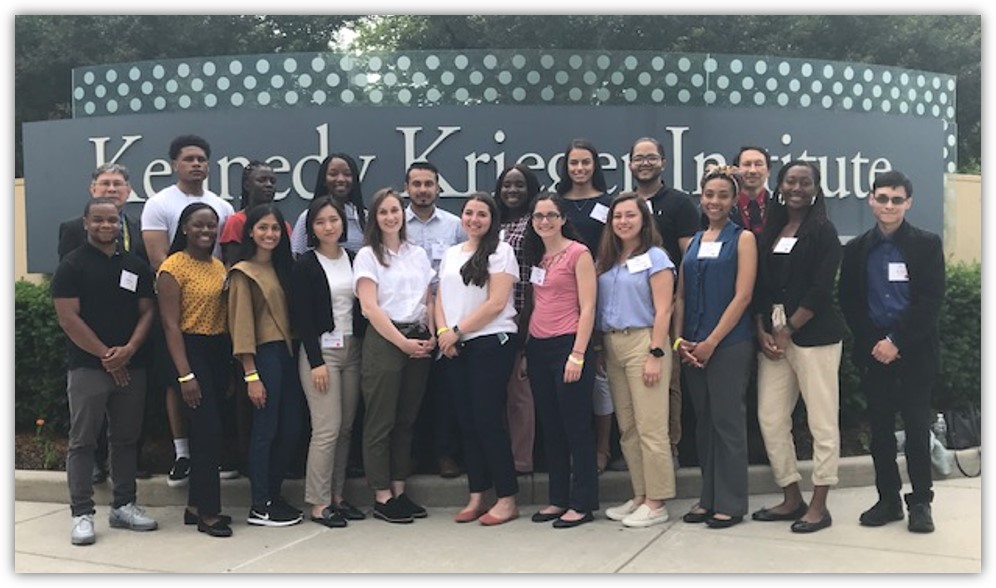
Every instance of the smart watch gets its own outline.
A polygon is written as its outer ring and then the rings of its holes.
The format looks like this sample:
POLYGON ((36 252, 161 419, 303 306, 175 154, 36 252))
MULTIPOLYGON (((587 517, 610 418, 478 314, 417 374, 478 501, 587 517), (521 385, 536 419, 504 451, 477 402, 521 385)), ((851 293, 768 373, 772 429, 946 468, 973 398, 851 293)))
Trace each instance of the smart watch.
POLYGON ((662 348, 658 347, 654 347, 649 350, 650 355, 656 358, 664 357, 665 352, 662 348))

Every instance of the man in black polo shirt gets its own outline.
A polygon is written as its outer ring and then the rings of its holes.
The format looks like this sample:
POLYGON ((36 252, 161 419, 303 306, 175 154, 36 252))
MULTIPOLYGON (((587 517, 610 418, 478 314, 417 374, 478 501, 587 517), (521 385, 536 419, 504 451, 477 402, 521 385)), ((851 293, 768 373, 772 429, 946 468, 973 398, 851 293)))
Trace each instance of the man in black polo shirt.
POLYGON ((934 530, 930 504, 933 498, 929 435, 931 394, 939 369, 939 313, 945 290, 945 267, 942 241, 938 235, 917 228, 904 221, 906 211, 912 206, 912 184, 901 172, 891 171, 876 176, 868 202, 876 219, 876 226, 849 242, 844 249, 838 286, 840 306, 854 337, 853 360, 861 372, 861 388, 866 397, 871 431, 871 446, 878 502, 859 517, 863 526, 881 526, 904 518, 900 496, 902 482, 896 461, 897 447, 894 431, 896 412, 900 413, 904 424, 907 470, 913 491, 904 497, 909 514, 908 531, 926 534, 934 530))
MULTIPOLYGON (((699 214, 691 196, 663 183, 662 174, 666 159, 663 146, 657 139, 645 137, 637 140, 631 148, 629 165, 631 173, 636 182, 636 191, 649 206, 664 247, 676 267, 680 267, 683 255, 692 237, 699 228, 699 214)), ((677 449, 682 433, 680 374, 680 365, 675 354, 669 390, 669 433, 675 469, 679 467, 677 449)))
POLYGON ((136 444, 141 428, 146 389, 145 358, 141 348, 153 321, 153 276, 148 265, 133 254, 120 251, 116 244, 121 230, 119 213, 114 198, 98 197, 87 201, 82 221, 87 234, 87 242, 67 255, 57 268, 52 280, 51 291, 59 323, 67 337, 68 372, 67 385, 71 424, 66 466, 73 520, 71 541, 75 546, 95 543, 92 470, 97 439, 105 413, 108 419, 113 497, 109 518, 109 526, 142 531, 155 530, 158 524, 136 505, 136 444))

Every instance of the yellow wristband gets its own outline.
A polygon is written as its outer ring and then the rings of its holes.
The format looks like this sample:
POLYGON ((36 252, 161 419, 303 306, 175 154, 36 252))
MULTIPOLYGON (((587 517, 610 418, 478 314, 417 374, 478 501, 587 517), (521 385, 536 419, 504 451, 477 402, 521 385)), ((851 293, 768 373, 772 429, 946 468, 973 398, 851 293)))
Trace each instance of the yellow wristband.
POLYGON ((575 365, 582 366, 585 364, 584 359, 576 359, 573 354, 568 356, 568 361, 575 364, 575 365))
POLYGON ((196 378, 195 373, 191 372, 184 376, 182 376, 177 378, 178 383, 183 383, 191 381, 195 379, 196 378))
POLYGON ((678 349, 681 343, 685 341, 682 337, 678 337, 674 342, 672 348, 674 352, 678 351, 678 349))
POLYGON ((442 326, 444 327, 441 327, 437 328, 436 332, 436 336, 438 337, 442 335, 444 333, 451 330, 450 329, 449 327, 442 326))
POLYGON ((244 382, 248 383, 260 381, 260 378, 258 372, 252 372, 244 377, 244 382))

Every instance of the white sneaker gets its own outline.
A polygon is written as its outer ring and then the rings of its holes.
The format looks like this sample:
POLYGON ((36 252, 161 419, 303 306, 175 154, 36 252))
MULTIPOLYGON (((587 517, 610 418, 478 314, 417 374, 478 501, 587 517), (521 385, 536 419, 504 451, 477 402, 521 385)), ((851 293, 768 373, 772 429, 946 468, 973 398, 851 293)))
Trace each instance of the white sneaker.
POLYGON ((658 510, 652 510, 647 504, 642 504, 631 514, 622 520, 622 524, 627 527, 646 527, 665 522, 669 519, 669 516, 666 507, 662 505, 658 510))
POLYGON ((71 531, 71 543, 74 545, 89 545, 95 543, 96 537, 93 522, 93 514, 86 514, 73 517, 73 525, 71 531))
POLYGON ((607 518, 614 521, 621 521, 636 511, 637 507, 632 499, 625 501, 624 504, 606 509, 605 513, 607 518))
POLYGON ((116 528, 125 528, 138 531, 147 531, 156 530, 158 526, 157 522, 146 514, 144 509, 134 503, 129 503, 118 508, 111 508, 109 516, 109 526, 116 528))

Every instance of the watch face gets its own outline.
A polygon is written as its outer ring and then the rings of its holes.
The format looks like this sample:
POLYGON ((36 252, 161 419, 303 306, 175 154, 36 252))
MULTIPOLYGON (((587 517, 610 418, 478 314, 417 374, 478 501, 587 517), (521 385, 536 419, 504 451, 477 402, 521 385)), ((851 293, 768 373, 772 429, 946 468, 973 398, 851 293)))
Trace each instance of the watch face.
POLYGON ((664 356, 665 354, 664 350, 661 348, 653 348, 650 350, 650 354, 655 357, 659 358, 664 356))

